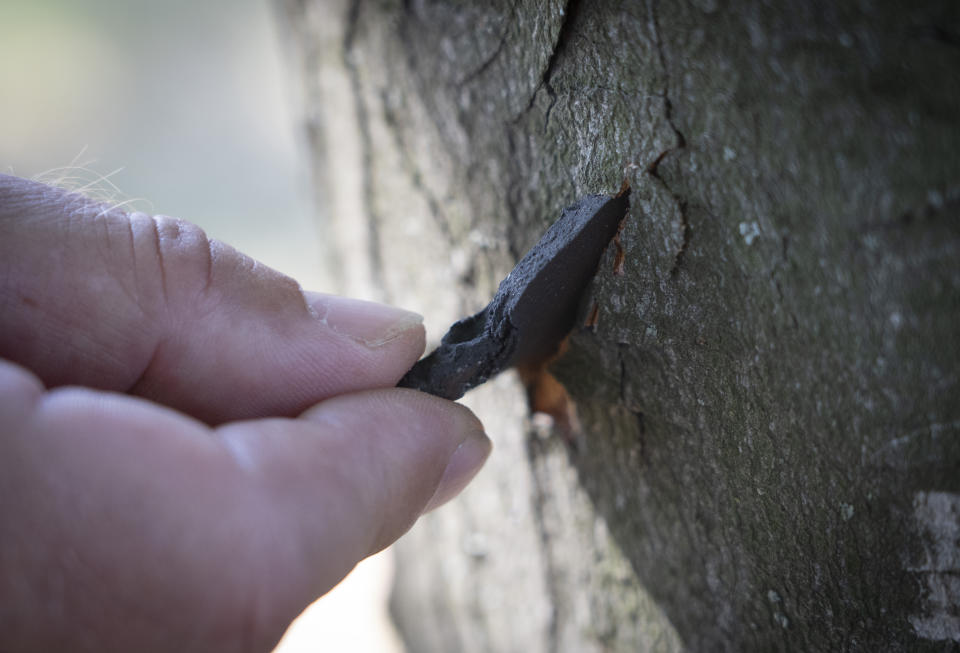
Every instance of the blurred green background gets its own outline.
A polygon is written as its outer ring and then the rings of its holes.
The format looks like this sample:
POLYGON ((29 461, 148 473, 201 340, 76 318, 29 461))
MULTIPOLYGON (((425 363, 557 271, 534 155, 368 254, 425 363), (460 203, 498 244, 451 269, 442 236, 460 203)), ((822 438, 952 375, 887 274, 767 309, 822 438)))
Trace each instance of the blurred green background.
MULTIPOLYGON (((76 187, 92 184, 93 194, 138 210, 181 217, 201 225, 207 233, 298 279, 305 287, 320 290, 330 286, 323 277, 316 226, 313 220, 305 152, 300 152, 295 84, 284 55, 268 0, 124 0, 0 0, 0 171, 76 187)), ((351 577, 298 620, 279 650, 288 653, 303 651, 398 651, 401 647, 384 613, 392 560, 384 553, 362 563, 351 577)))
POLYGON ((0 172, 47 179, 81 177, 74 186, 92 182, 101 174, 109 178, 96 185, 116 202, 128 201, 138 210, 176 216, 198 223, 212 235, 301 280, 307 288, 323 286, 315 225, 311 219, 307 181, 295 127, 292 77, 288 76, 270 6, 265 0, 166 0, 159 2, 144 0, 0 0, 0 172))

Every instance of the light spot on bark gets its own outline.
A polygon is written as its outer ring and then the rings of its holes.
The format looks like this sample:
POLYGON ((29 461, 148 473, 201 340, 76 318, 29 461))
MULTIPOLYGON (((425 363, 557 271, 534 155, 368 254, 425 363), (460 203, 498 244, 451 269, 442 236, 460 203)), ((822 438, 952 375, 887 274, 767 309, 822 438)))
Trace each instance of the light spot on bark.
POLYGON ((789 618, 779 609, 781 608, 783 601, 782 597, 774 590, 770 589, 767 594, 768 601, 772 604, 774 610, 772 615, 774 620, 780 627, 785 629, 789 627, 789 618))
POLYGON ((923 590, 922 603, 923 609, 922 614, 911 616, 909 620, 917 636, 923 639, 960 642, 960 495, 946 492, 919 492, 914 495, 913 508, 920 541, 920 553, 914 564, 907 566, 907 570, 916 574, 922 579, 923 590))
POLYGON ((854 513, 854 507, 849 504, 840 502, 840 513, 843 521, 849 521, 853 517, 854 513))
POLYGON ((747 223, 743 222, 739 224, 739 233, 743 236, 745 243, 749 246, 760 234, 758 223, 754 222, 747 223))

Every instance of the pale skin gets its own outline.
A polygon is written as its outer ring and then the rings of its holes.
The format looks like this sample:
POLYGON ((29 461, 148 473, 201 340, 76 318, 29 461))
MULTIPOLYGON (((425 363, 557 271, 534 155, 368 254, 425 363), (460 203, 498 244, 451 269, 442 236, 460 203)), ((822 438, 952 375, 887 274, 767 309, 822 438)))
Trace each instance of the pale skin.
POLYGON ((393 386, 424 351, 424 332, 417 315, 389 307, 302 291, 292 280, 213 240, 190 223, 109 209, 75 193, 0 174, 0 651, 269 651, 298 612, 337 583, 360 560, 392 543, 424 513, 455 496, 479 470, 491 448, 479 420, 459 404, 393 386))

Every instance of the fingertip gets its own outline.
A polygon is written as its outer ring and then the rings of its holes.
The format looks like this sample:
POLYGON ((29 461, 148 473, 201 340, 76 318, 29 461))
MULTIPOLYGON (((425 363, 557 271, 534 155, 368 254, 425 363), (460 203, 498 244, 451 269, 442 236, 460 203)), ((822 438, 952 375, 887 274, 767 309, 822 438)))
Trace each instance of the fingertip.
POLYGON ((425 348, 425 332, 422 315, 394 306, 311 291, 301 291, 308 309, 315 320, 347 354, 345 362, 329 375, 337 386, 323 397, 351 392, 366 388, 393 387, 422 354, 425 348))
POLYGON ((234 424, 218 430, 247 474, 252 474, 269 497, 273 510, 299 538, 307 566, 316 568, 313 591, 324 592, 341 579, 360 560, 384 548, 406 532, 426 509, 433 509, 457 494, 475 475, 490 452, 490 444, 478 419, 466 407, 413 390, 392 388, 343 395, 321 402, 294 420, 263 420, 234 424))
POLYGON ((434 494, 423 509, 423 513, 429 512, 443 505, 457 496, 470 482, 477 475, 492 451, 492 442, 482 430, 471 431, 464 440, 453 453, 434 494))
POLYGON ((5 394, 10 391, 21 391, 26 393, 38 395, 44 391, 44 387, 41 381, 36 375, 26 368, 16 363, 0 358, 0 390, 5 394))
POLYGON ((16 364, 0 359, 0 416, 7 427, 11 428, 27 415, 39 401, 45 389, 39 378, 28 370, 16 364))
POLYGON ((310 291, 303 291, 304 297, 310 309, 320 322, 329 327, 334 333, 351 339, 369 348, 376 349, 385 345, 400 337, 410 334, 420 335, 424 333, 422 316, 414 312, 384 304, 310 291))
POLYGON ((364 453, 349 480, 377 490, 369 495, 375 503, 367 513, 376 516, 369 526, 377 529, 366 556, 389 545, 407 530, 420 515, 441 505, 456 496, 478 472, 489 455, 492 446, 479 419, 463 405, 410 389, 392 388, 352 394, 325 401, 305 413, 303 418, 350 434, 352 445, 364 453))

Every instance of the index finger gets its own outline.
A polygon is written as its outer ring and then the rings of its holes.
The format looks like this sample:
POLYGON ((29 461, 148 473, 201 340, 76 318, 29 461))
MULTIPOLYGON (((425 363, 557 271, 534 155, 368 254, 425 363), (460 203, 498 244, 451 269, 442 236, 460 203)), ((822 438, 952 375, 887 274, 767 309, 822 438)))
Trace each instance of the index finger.
POLYGON ((64 190, 0 174, 0 355, 33 370, 49 386, 76 384, 143 395, 210 423, 266 415, 295 415, 314 402, 348 391, 393 386, 424 350, 424 336, 419 316, 399 309, 327 295, 305 295, 295 281, 212 239, 192 224, 170 218, 125 213, 64 190))

